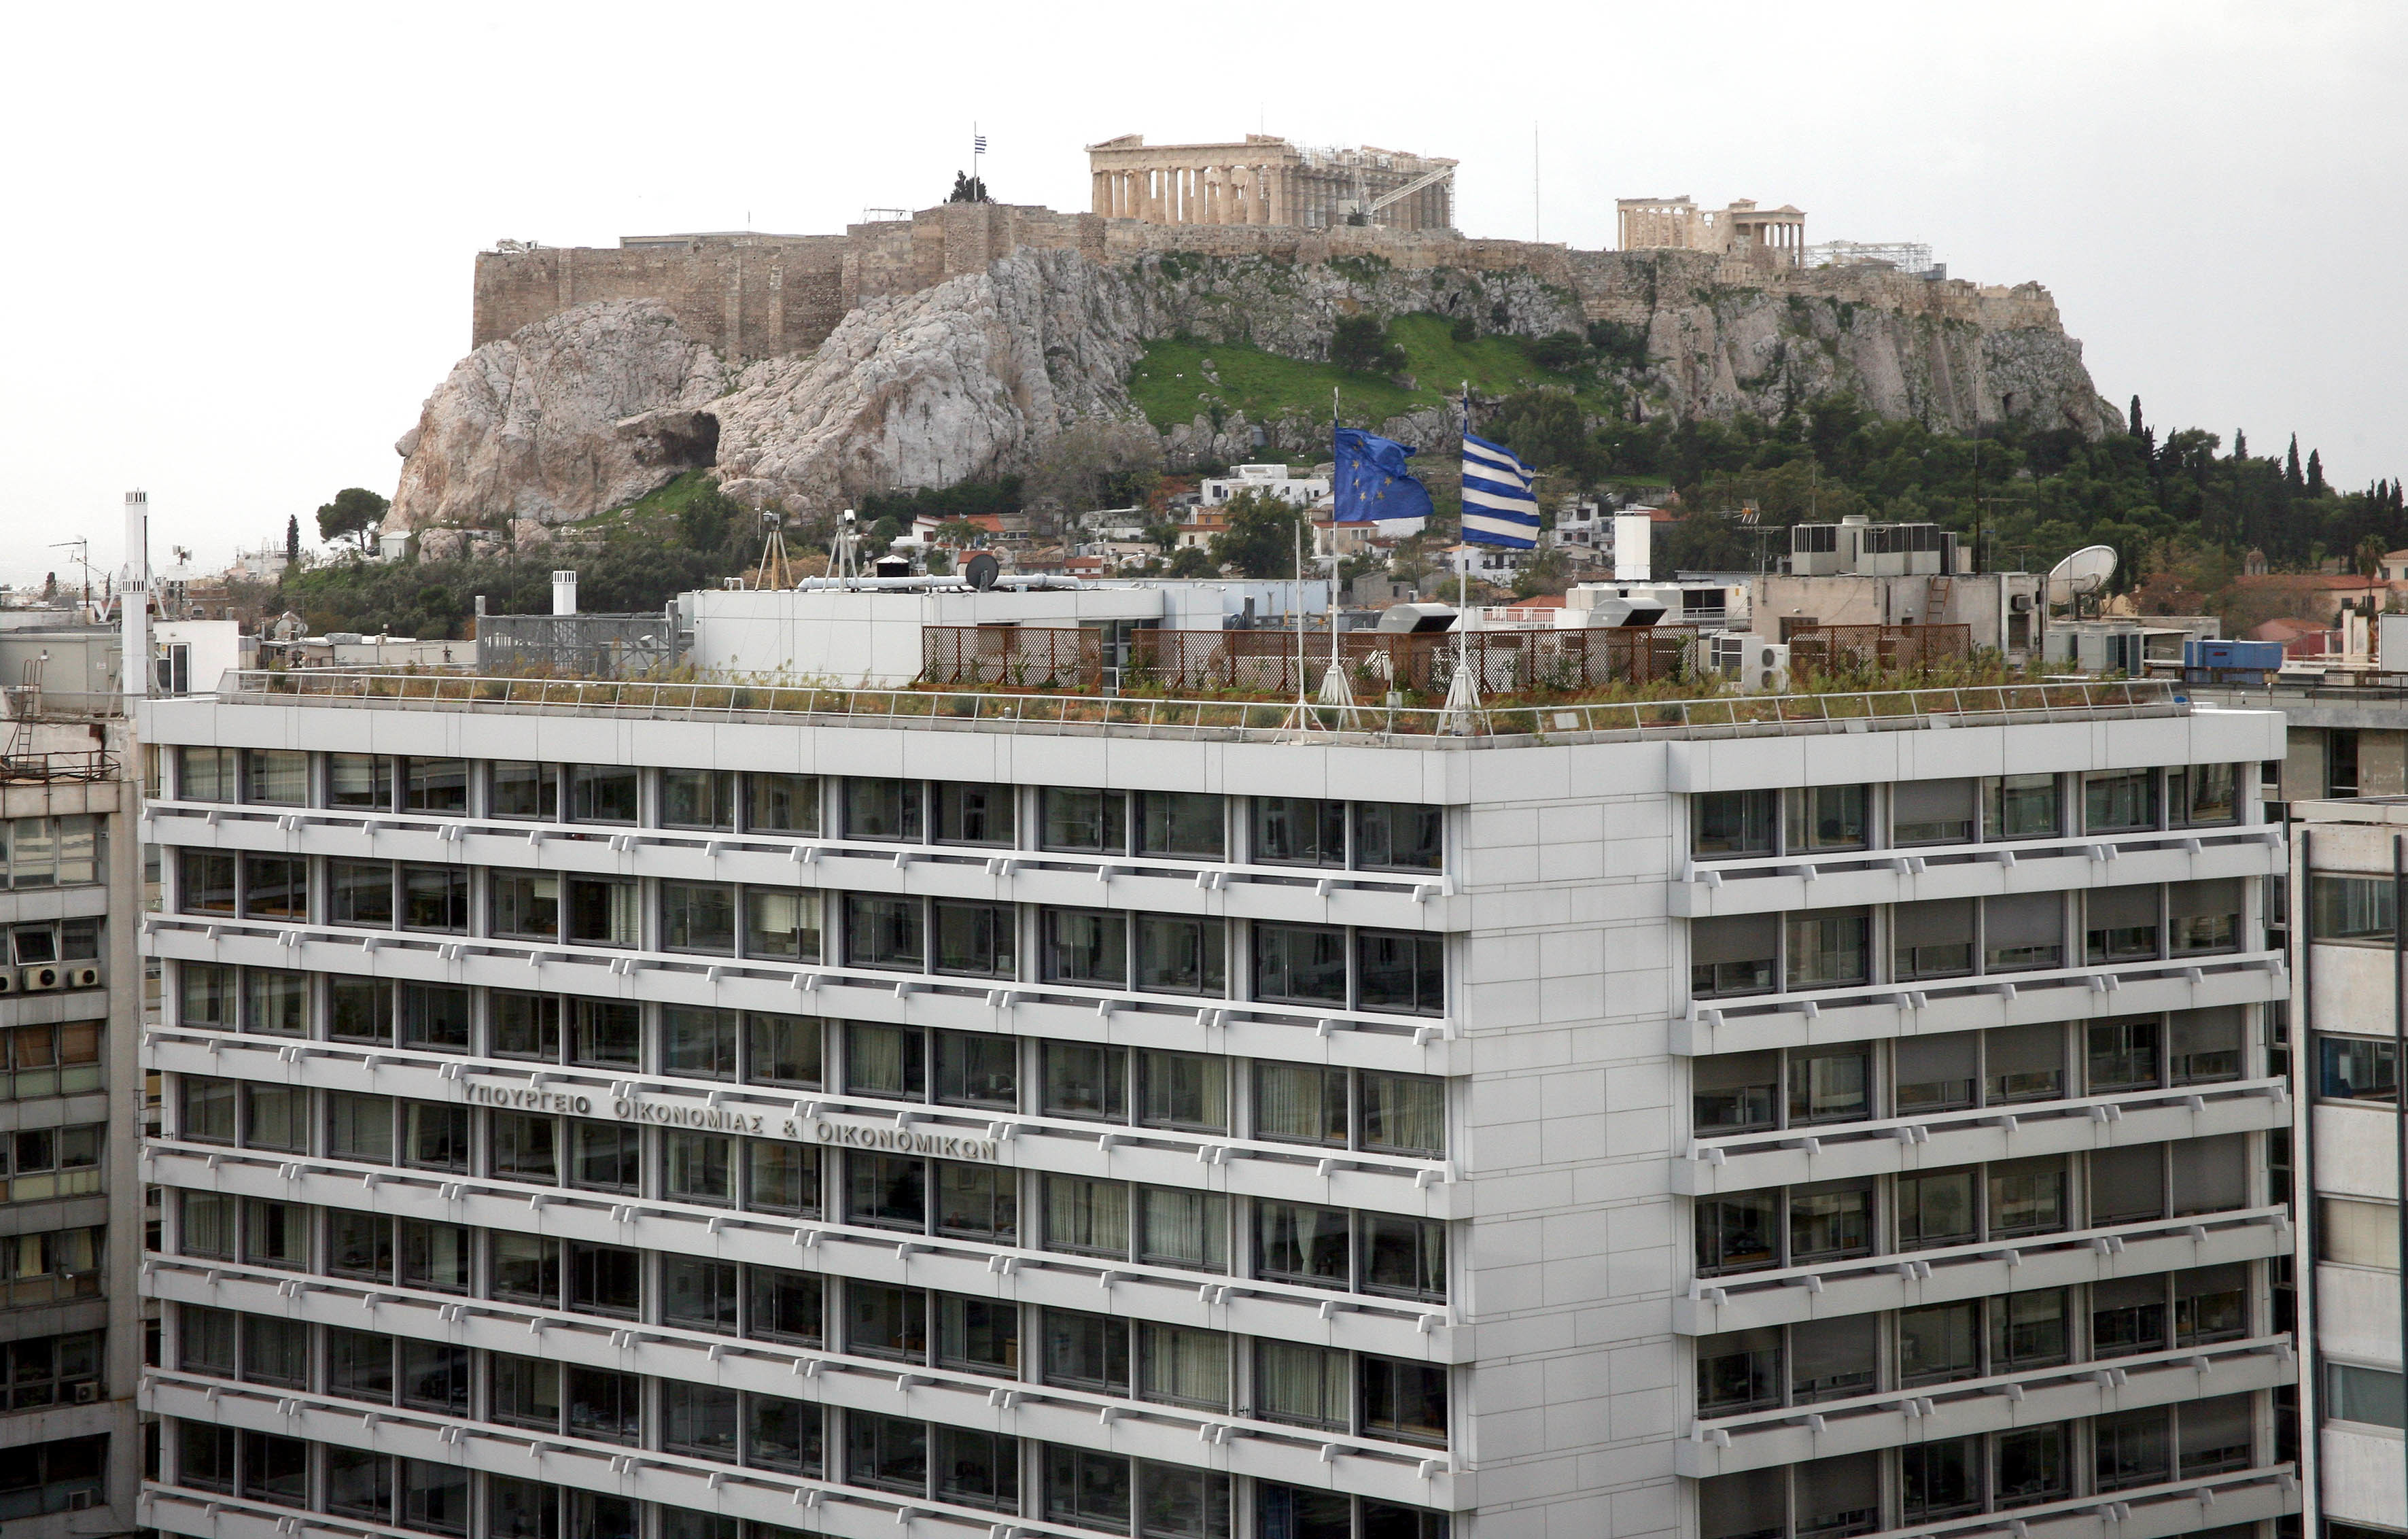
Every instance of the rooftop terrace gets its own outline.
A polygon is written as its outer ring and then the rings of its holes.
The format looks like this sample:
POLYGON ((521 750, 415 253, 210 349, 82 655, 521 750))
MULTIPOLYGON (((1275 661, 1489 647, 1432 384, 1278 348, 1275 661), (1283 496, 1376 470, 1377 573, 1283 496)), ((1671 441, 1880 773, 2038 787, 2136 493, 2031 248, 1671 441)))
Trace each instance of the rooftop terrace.
POLYGON ((216 698, 234 704, 831 726, 863 726, 1233 741, 1309 741, 1446 749, 1530 746, 1544 743, 1727 738, 1927 729, 1935 726, 1990 726, 2184 715, 2192 708, 2170 680, 2046 682, 1788 695, 1712 694, 1636 701, 1496 704, 1471 710, 1305 704, 1176 697, 1017 693, 988 689, 907 689, 473 676, 390 670, 229 670, 216 698))

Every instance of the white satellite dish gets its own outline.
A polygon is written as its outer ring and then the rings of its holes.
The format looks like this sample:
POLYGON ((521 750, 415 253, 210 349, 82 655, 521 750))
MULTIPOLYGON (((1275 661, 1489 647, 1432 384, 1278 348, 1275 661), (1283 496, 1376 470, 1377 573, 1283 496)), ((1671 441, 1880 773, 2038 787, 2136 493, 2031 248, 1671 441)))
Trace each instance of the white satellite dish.
POLYGON ((2105 545, 2092 545, 2074 552, 2053 568, 2046 578, 2045 601, 2052 603, 2071 603, 2076 597, 2100 592, 2115 571, 2118 558, 2114 550, 2105 545))

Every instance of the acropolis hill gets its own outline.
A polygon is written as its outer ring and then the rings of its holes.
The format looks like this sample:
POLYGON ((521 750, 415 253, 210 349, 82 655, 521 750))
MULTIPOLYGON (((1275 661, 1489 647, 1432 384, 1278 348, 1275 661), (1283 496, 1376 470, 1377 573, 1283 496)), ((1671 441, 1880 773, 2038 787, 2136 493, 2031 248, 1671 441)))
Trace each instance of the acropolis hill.
MULTIPOLYGON (((406 459, 389 528, 512 528, 523 537, 632 499, 688 467, 712 467, 732 496, 810 516, 873 491, 941 484, 1023 468, 1053 436, 1082 417, 1134 418, 1128 385, 1148 344, 1175 336, 1322 360, 1340 315, 1435 313, 1484 334, 1544 335, 1609 321, 1643 338, 1646 361, 1617 375, 1639 413, 1679 417, 1765 414, 1842 389, 1876 411, 1961 431, 2006 418, 2097 436, 2122 422, 2098 396, 2046 289, 1929 280, 1875 265, 1803 268, 1742 252, 1674 249, 1600 251, 1367 223, 1180 223, 998 204, 951 203, 832 235, 708 234, 624 239, 617 248, 548 248, 511 241, 476 257, 471 354, 454 369, 398 446, 406 459)), ((1258 424, 1206 406, 1164 433, 1173 462, 1326 448, 1326 399, 1258 424)), ((1409 416, 1382 425, 1411 441, 1438 441, 1441 424, 1409 416)))

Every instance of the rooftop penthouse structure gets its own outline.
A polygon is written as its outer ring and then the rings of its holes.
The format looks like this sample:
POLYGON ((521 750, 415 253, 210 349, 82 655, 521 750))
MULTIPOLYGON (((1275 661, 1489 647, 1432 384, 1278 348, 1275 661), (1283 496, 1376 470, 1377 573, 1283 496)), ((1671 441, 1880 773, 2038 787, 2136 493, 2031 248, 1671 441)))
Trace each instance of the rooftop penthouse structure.
POLYGON ((2264 1010, 2288 985, 2260 933, 2260 884, 2285 858, 2255 793, 2279 718, 2196 709, 2152 683, 1343 714, 1224 699, 330 673, 232 673, 216 695, 144 708, 164 772, 144 817, 166 885, 147 937, 168 1004, 144 1052, 167 1108, 145 1158, 165 1220, 147 1273, 165 1330, 143 1402, 163 1432, 145 1522, 214 1539, 308 1532, 585 1538, 1502 1539, 1872 1534, 2262 1535, 2300 1503, 2279 1405, 2299 1374, 2273 1271, 2293 1232, 2265 1150, 2291 1111, 2266 1055, 2264 1010))

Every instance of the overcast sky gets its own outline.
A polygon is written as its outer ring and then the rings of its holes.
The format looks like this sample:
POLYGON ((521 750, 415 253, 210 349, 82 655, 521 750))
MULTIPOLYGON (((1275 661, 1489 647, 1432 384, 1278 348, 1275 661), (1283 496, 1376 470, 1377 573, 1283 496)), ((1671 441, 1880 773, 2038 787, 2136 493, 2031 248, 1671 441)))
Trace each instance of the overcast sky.
POLYGON ((0 581, 69 568, 47 543, 88 534, 96 564, 119 560, 122 492, 150 491, 154 562, 182 543, 211 567, 281 532, 347 484, 392 493, 399 463, 391 447, 468 343, 472 256, 502 237, 598 246, 627 233, 736 227, 835 233, 868 207, 926 207, 967 165, 973 121, 991 137, 987 180, 1001 200, 1086 208, 1085 143, 1133 131, 1163 143, 1265 130, 1313 144, 1369 144, 1459 158, 1458 221, 1468 234, 1612 245, 1616 196, 1749 197, 1806 209, 1809 239, 1927 240, 1957 278, 2048 285, 2106 397, 2141 396, 2153 424, 2247 431, 2261 454, 2297 432, 2345 488, 2408 472, 2399 358, 2408 336, 2408 7, 2390 0, 2258 3, 1722 4, 1253 5, 513 5, 20 7, 7 24, 14 67, 0 114, 9 167, 0 263, 8 366, 0 374, 0 581))

